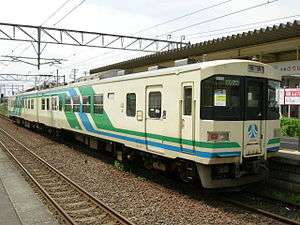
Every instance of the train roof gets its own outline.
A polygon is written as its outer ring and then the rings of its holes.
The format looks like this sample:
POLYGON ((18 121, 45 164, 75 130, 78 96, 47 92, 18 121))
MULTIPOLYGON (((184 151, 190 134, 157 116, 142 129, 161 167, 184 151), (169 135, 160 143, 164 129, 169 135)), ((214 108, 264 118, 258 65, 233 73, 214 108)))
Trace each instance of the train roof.
POLYGON ((20 95, 26 95, 33 94, 39 92, 47 92, 50 90, 58 90, 62 88, 74 87, 88 85, 121 81, 137 79, 164 75, 168 74, 172 74, 176 73, 177 74, 190 71, 196 70, 200 70, 208 68, 227 64, 238 63, 250 63, 259 64, 270 67, 272 66, 258 62, 249 60, 235 59, 228 59, 226 60, 218 60, 196 63, 181 66, 164 68, 151 71, 140 72, 136 73, 129 74, 116 76, 111 77, 102 79, 96 76, 95 75, 95 79, 87 80, 88 81, 75 82, 67 84, 67 85, 50 88, 21 93, 20 95))

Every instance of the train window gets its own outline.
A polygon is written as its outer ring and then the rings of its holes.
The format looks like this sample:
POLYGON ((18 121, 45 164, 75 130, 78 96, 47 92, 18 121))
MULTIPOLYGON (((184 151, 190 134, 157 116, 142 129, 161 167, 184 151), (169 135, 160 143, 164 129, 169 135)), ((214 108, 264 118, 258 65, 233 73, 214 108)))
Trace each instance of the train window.
POLYGON ((134 93, 128 93, 126 97, 126 115, 130 117, 135 117, 136 113, 136 94, 134 93))
POLYGON ((34 109, 34 99, 31 99, 31 109, 34 109))
POLYGON ((45 110, 45 99, 43 97, 41 100, 41 110, 45 110))
POLYGON ((72 111, 72 107, 71 98, 67 95, 65 95, 65 111, 72 111))
POLYGON ((52 97, 51 100, 51 109, 55 111, 57 110, 57 97, 52 97))
POLYGON ((201 119, 220 120, 228 121, 233 120, 241 120, 242 116, 242 109, 243 91, 241 77, 237 76, 223 75, 216 75, 206 79, 201 82, 201 98, 200 117, 201 119))
POLYGON ((31 109, 30 100, 29 98, 27 101, 27 105, 28 109, 31 109))
POLYGON ((97 114, 103 114, 103 94, 99 94, 101 95, 95 95, 94 98, 94 113, 97 114))
POLYGON ((48 98, 46 98, 46 110, 50 110, 50 99, 48 98))
POLYGON ((80 104, 81 104, 80 100, 80 96, 74 96, 73 98, 72 96, 73 106, 73 112, 80 112, 80 104))
POLYGON ((82 99, 83 109, 82 107, 83 112, 88 113, 90 113, 90 96, 83 96, 82 99))
POLYGON ((192 87, 190 86, 185 86, 184 89, 184 102, 183 106, 184 106, 183 110, 183 114, 186 115, 192 115, 192 87))
POLYGON ((161 116, 161 92, 151 92, 150 91, 149 96, 148 114, 150 118, 160 118, 161 116))
POLYGON ((59 95, 58 100, 59 111, 62 111, 63 107, 63 100, 61 95, 59 95))
POLYGON ((267 119, 274 120, 280 119, 279 118, 280 114, 279 113, 280 108, 276 94, 278 90, 280 87, 280 82, 278 81, 272 80, 268 80, 268 89, 267 110, 267 119))

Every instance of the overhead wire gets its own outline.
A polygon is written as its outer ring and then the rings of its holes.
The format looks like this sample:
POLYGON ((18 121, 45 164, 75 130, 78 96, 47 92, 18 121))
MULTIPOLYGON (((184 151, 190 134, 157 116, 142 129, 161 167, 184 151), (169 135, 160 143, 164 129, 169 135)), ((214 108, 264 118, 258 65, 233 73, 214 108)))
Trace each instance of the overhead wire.
POLYGON ((140 30, 132 34, 136 34, 144 32, 150 30, 159 26, 160 26, 173 22, 181 19, 198 13, 206 10, 214 8, 233 1, 234 0, 228 0, 215 4, 211 5, 207 7, 201 8, 197 10, 193 11, 189 13, 184 14, 184 15, 173 18, 157 24, 140 30))
MULTIPOLYGON (((232 0, 227 0, 202 8, 196 10, 185 14, 171 19, 169 19, 163 22, 150 26, 138 31, 131 34, 129 35, 135 35, 139 33, 143 33, 144 32, 160 26, 176 21, 186 17, 191 16, 200 12, 214 8, 228 3, 234 1, 232 0)), ((82 61, 79 63, 84 63, 86 62, 102 56, 106 54, 112 54, 110 53, 106 53, 99 55, 91 57, 91 58, 82 61)), ((66 66, 69 67, 75 64, 76 63, 66 66)))
MULTIPOLYGON (((164 35, 174 33, 183 30, 188 29, 188 28, 200 25, 211 22, 215 20, 217 20, 226 17, 236 14, 253 9, 267 5, 278 1, 280 0, 274 0, 272 1, 268 0, 267 2, 255 5, 239 10, 223 15, 199 22, 185 27, 174 30, 170 32, 166 33, 157 36, 155 37, 160 37, 164 35)), ((292 18, 290 17, 284 17, 283 18, 279 18, 279 19, 292 18)), ((255 23, 258 24, 258 23, 259 22, 255 23)), ((254 22, 253 24, 255 24, 254 22)))
POLYGON ((271 4, 280 0, 271 0, 273 1, 268 0, 268 1, 264 3, 258 4, 245 8, 235 11, 219 16, 205 20, 186 26, 161 34, 155 37, 159 37, 167 35, 191 28, 192 27, 198 26, 204 24, 214 21, 230 16, 243 12, 247 11, 260 7, 271 4))
POLYGON ((55 26, 63 20, 74 11, 83 4, 86 0, 82 0, 79 4, 74 7, 60 19, 55 23, 53 25, 55 26))
POLYGON ((219 31, 223 31, 225 30, 232 29, 236 28, 249 26, 261 24, 273 22, 275 21, 288 19, 293 18, 300 17, 300 14, 296 14, 298 15, 293 15, 289 16, 281 17, 265 20, 260 21, 256 22, 243 24, 234 26, 225 27, 217 29, 207 31, 203 32, 200 32, 188 34, 184 35, 187 37, 195 36, 195 35, 211 33, 219 31))
MULTIPOLYGON (((42 26, 46 23, 60 11, 67 3, 71 1, 72 0, 65 0, 67 1, 63 2, 63 4, 62 4, 51 14, 39 25, 42 26)), ((25 43, 21 43, 15 47, 11 52, 13 52, 22 45, 25 43)), ((31 45, 28 46, 28 47, 23 50, 20 54, 20 55, 24 53, 25 51, 31 47, 31 45)))

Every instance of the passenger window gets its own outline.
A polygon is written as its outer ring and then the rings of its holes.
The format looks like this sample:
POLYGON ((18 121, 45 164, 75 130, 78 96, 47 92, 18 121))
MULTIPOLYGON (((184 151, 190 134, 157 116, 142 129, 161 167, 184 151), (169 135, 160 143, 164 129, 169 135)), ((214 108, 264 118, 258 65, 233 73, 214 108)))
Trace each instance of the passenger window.
POLYGON ((183 114, 186 115, 192 115, 192 87, 190 86, 185 86, 184 89, 184 102, 183 106, 184 106, 183 110, 183 114))
POLYGON ((73 104, 73 112, 80 112, 80 97, 79 96, 75 96, 72 98, 73 104))
POLYGON ((34 99, 31 99, 31 109, 34 109, 34 99))
POLYGON ((59 111, 62 111, 63 107, 63 99, 61 98, 61 94, 58 98, 58 101, 59 111))
POLYGON ((126 97, 126 115, 130 117, 135 117, 136 113, 136 94, 134 93, 128 93, 126 97))
POLYGON ((51 102, 51 106, 52 110, 56 111, 57 109, 57 98, 56 97, 52 97, 51 102))
POLYGON ((45 110, 45 99, 43 97, 41 100, 41 110, 45 110))
POLYGON ((50 110, 50 99, 48 98, 46 98, 46 110, 50 110))
POLYGON ((65 95, 65 111, 72 111, 72 107, 71 98, 67 95, 65 95))
POLYGON ((97 114, 103 114, 103 94, 99 94, 101 95, 95 95, 94 98, 94 113, 97 114))
POLYGON ((150 91, 149 96, 148 114, 150 118, 160 118, 161 116, 161 92, 151 92, 150 91))
POLYGON ((83 112, 88 113, 90 113, 90 96, 83 96, 82 99, 83 108, 83 112))
POLYGON ((27 102, 27 106, 29 110, 31 108, 30 105, 30 100, 28 98, 27 102))

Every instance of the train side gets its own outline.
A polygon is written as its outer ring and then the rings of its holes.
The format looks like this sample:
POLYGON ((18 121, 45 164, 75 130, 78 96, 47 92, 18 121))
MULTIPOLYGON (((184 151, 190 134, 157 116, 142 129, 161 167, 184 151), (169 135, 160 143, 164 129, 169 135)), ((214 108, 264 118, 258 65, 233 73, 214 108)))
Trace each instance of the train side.
MULTIPOLYGON (((242 170, 249 158, 246 151, 254 151, 245 142, 245 121, 217 121, 200 119, 201 81, 216 74, 226 74, 244 76, 258 76, 254 73, 250 75, 247 69, 249 64, 264 65, 259 63, 239 60, 223 60, 171 68, 98 80, 94 80, 72 84, 55 88, 20 94, 10 99, 9 108, 11 117, 26 126, 41 125, 59 130, 66 130, 74 132, 78 138, 96 149, 102 139, 110 141, 104 146, 110 151, 113 143, 119 144, 115 151, 119 159, 128 158, 137 151, 151 156, 152 167, 164 170, 171 168, 178 167, 185 179, 190 179, 193 173, 199 174, 203 186, 209 188, 240 185, 261 179, 262 171, 252 171, 246 177, 217 176, 213 177, 214 171, 228 171, 232 174, 240 172, 231 169, 242 170), (230 134, 229 140, 221 141, 208 141, 208 132, 221 132, 230 134)), ((265 120, 261 126, 265 134, 262 138, 261 151, 253 161, 265 161, 268 157, 279 149, 279 141, 278 136, 279 120, 265 120)), ((272 68, 265 66, 265 73, 261 75, 269 79, 278 79, 273 73, 272 68)))

